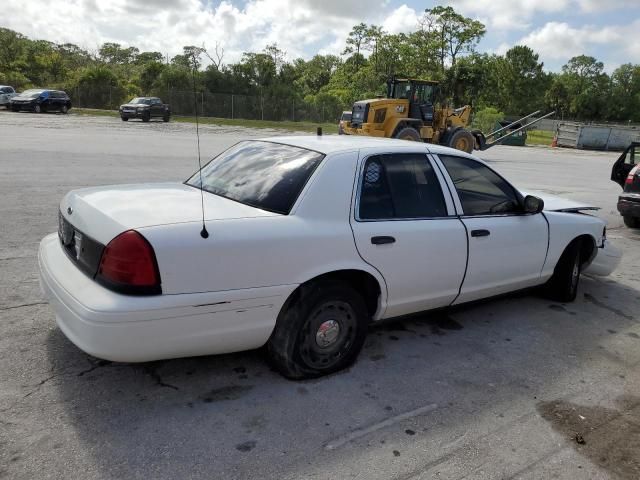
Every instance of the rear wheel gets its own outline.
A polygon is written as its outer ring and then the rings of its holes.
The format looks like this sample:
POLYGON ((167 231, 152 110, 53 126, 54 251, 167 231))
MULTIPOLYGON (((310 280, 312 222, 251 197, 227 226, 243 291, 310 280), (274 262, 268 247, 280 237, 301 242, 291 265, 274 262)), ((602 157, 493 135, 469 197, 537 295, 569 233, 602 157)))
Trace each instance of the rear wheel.
POLYGON ((62 105, 61 109, 60 110, 61 113, 66 114, 68 113, 68 109, 67 105, 62 105))
POLYGON ((354 362, 363 345, 366 335, 369 318, 365 304, 361 296, 350 286, 343 282, 322 281, 301 287, 298 297, 285 307, 279 316, 274 330, 267 344, 267 351, 272 364, 286 377, 292 379, 314 378, 341 370, 354 362))
POLYGON ((562 302, 572 302, 576 299, 581 269, 581 241, 578 240, 571 243, 562 254, 555 268, 552 276, 545 286, 547 295, 554 300, 562 302))
POLYGON ((165 123, 170 121, 170 116, 169 114, 165 114, 163 117, 163 120, 165 123))
POLYGON ((459 129, 452 134, 448 140, 448 146, 467 153, 472 153, 475 143, 475 139, 473 135, 468 131, 463 129, 459 129))
POLYGON ((401 129, 395 134, 394 138, 399 139, 413 141, 422 141, 419 134, 416 129, 410 127, 406 127, 401 129))
POLYGON ((625 225, 630 228, 640 228, 640 218, 631 216, 623 216, 623 220, 625 225))

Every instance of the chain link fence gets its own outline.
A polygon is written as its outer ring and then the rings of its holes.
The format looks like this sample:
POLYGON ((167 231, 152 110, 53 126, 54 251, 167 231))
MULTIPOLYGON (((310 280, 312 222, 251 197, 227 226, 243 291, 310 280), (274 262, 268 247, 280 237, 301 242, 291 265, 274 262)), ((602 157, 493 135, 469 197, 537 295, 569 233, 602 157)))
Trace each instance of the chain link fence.
MULTIPOLYGON (((288 98, 265 95, 252 96, 223 93, 213 93, 206 91, 197 91, 194 96, 194 92, 169 88, 153 92, 152 96, 157 96, 170 105, 173 115, 194 116, 197 108, 198 115, 209 117, 252 120, 310 122, 321 123, 338 121, 343 109, 336 103, 316 104, 289 97, 288 98)), ((68 92, 75 107, 86 108, 116 110, 122 104, 129 100, 134 95, 129 95, 120 87, 77 87, 68 92)))

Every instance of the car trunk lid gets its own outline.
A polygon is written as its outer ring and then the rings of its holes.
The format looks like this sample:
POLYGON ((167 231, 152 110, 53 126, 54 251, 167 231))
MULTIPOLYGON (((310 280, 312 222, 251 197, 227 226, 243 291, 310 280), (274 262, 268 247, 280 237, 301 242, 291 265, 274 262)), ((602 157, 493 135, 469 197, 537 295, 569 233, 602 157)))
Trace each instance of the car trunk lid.
POLYGON ((279 215, 227 199, 207 192, 203 192, 202 203, 200 189, 180 183, 161 183, 159 184, 141 184, 86 188, 69 192, 63 199, 60 205, 61 215, 74 229, 104 245, 120 233, 128 230, 160 225, 201 221, 203 204, 206 221, 226 219, 272 216, 279 215))

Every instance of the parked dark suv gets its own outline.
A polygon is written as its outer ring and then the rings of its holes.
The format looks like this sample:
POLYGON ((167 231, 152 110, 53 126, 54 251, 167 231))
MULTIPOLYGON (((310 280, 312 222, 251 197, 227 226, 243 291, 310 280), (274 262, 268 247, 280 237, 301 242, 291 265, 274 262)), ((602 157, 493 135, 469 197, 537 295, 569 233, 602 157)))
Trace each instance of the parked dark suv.
POLYGON ((71 107, 71 102, 69 97, 64 91, 41 89, 29 89, 10 99, 10 108, 14 111, 26 110, 38 113, 57 111, 66 114, 71 107))
POLYGON ((617 205, 618 210, 623 217, 624 222, 627 227, 634 228, 640 228, 640 168, 637 167, 640 160, 640 142, 632 142, 614 164, 612 169, 611 180, 617 183, 623 187, 623 192, 619 197, 617 205))
POLYGON ((147 123, 151 118, 156 117, 162 118, 164 122, 169 122, 171 113, 169 105, 163 103, 161 99, 157 97, 136 97, 126 104, 121 105, 119 109, 120 116, 123 121, 127 121, 131 118, 138 118, 147 123))

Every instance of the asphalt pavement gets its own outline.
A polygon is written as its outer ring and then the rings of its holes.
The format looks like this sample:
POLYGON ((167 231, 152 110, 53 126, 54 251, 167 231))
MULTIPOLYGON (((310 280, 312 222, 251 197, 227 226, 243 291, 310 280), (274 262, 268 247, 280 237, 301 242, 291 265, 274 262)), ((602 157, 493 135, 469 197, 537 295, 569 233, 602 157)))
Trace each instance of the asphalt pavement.
MULTIPOLYGON (((609 180, 610 167, 618 154, 544 148, 497 147, 479 154, 520 188, 561 195, 603 207, 599 214, 609 221, 609 238, 625 251, 620 269, 606 279, 583 277, 577 302, 561 305, 529 292, 372 327, 357 364, 344 372, 312 381, 290 382, 268 368, 261 351, 137 364, 121 364, 98 360, 81 352, 57 329, 53 314, 39 290, 36 253, 40 238, 56 230, 59 200, 70 189, 103 184, 185 180, 197 167, 195 128, 193 124, 122 122, 117 118, 0 113, 0 478, 15 479, 189 479, 440 479, 640 478, 640 325, 635 311, 640 304, 639 233, 622 227, 614 205, 620 188, 609 180)), ((201 142, 204 161, 240 139, 280 133, 242 128, 202 126, 201 142)))

